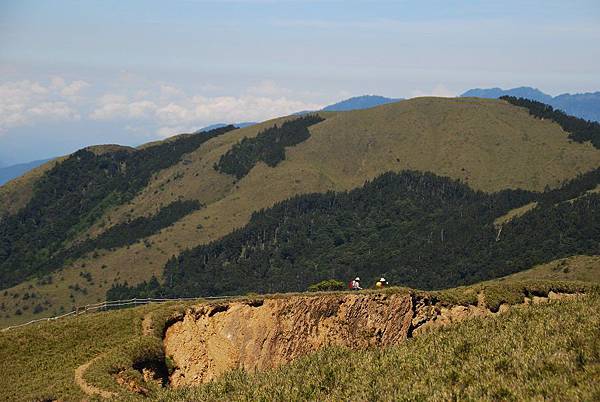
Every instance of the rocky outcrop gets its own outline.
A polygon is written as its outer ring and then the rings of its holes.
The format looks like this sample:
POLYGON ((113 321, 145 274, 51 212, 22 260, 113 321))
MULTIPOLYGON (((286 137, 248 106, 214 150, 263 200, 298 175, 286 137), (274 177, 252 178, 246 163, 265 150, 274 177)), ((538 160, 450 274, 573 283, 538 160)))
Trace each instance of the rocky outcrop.
POLYGON ((461 305, 449 306, 445 306, 437 304, 433 304, 430 298, 420 298, 415 300, 415 305, 414 314, 411 323, 411 335, 416 336, 432 329, 453 323, 462 321, 468 318, 488 315, 493 313, 483 304, 465 306, 461 305))
MULTIPOLYGON (((479 294, 477 304, 465 306, 444 304, 429 296, 410 293, 348 293, 343 294, 326 294, 280 297, 249 301, 235 301, 218 304, 205 304, 192 307, 166 330, 164 340, 165 356, 171 361, 173 369, 169 377, 170 385, 175 387, 201 384, 216 378, 225 372, 237 368, 252 372, 274 368, 326 346, 343 346, 355 349, 390 346, 433 329, 470 318, 504 313, 512 307, 504 303, 494 312, 486 306, 484 293, 479 294)), ((526 297, 521 306, 574 297, 581 295, 550 292, 547 297, 539 296, 526 297)))
POLYGON ((201 305, 189 310, 182 320, 170 326, 166 332, 164 342, 166 356, 172 359, 176 368, 169 378, 172 386, 192 385, 208 381, 233 368, 241 368, 248 371, 261 370, 273 368, 326 346, 335 345, 356 348, 393 345, 405 339, 409 332, 413 315, 412 297, 408 294, 344 294, 340 295, 300 296, 267 299, 259 302, 234 302, 217 305, 201 305))

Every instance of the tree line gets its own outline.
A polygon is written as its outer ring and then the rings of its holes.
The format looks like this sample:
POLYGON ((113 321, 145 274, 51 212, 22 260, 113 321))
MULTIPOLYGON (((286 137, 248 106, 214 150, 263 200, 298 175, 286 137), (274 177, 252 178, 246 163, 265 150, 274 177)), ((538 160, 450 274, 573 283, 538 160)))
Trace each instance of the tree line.
POLYGON ((600 123, 586 120, 566 114, 566 113, 551 106, 543 103, 528 99, 509 96, 503 96, 500 98, 514 105, 526 108, 532 116, 542 119, 549 119, 555 122, 561 126, 563 130, 569 133, 569 138, 577 142, 582 143, 588 141, 596 148, 600 149, 600 123))

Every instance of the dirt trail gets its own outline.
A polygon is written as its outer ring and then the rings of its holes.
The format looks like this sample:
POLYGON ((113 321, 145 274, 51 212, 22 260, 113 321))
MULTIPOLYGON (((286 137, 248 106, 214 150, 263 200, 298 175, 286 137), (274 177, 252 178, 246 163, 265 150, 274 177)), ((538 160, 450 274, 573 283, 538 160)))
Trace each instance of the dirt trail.
MULTIPOLYGON (((106 399, 115 397, 117 394, 113 392, 104 390, 88 383, 84 377, 86 371, 94 362, 104 355, 100 355, 76 368, 74 374, 74 378, 75 382, 86 395, 91 396, 99 396, 106 399)), ((142 336, 151 336, 153 329, 152 312, 148 312, 143 318, 142 323, 142 336)))
POLYGON ((103 355, 100 355, 89 361, 81 365, 75 369, 74 378, 76 383, 85 394, 89 396, 93 396, 98 395, 103 398, 111 398, 116 396, 116 393, 104 390, 90 384, 86 381, 84 377, 85 373, 89 367, 93 363, 103 355))

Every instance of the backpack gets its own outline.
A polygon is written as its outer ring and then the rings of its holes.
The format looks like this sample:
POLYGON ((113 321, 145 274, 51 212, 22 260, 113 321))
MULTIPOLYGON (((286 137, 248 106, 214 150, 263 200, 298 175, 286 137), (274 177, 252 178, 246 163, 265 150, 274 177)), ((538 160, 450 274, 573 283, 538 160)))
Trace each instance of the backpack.
POLYGON ((349 289, 353 289, 354 288, 353 283, 354 285, 354 281, 350 281, 348 285, 349 289))

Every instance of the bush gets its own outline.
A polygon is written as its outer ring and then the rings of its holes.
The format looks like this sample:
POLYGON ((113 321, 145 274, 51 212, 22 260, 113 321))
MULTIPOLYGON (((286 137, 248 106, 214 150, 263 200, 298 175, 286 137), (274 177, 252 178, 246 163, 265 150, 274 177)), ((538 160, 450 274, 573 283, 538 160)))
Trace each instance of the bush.
POLYGON ((346 286, 344 282, 333 279, 325 280, 318 283, 312 285, 308 287, 308 291, 314 292, 321 291, 336 291, 345 290, 346 286))

